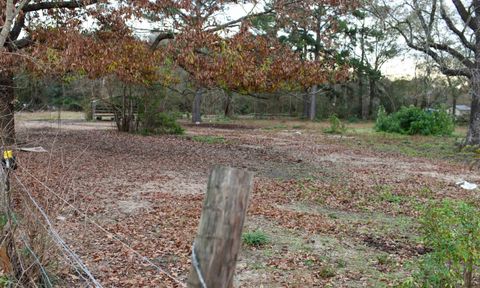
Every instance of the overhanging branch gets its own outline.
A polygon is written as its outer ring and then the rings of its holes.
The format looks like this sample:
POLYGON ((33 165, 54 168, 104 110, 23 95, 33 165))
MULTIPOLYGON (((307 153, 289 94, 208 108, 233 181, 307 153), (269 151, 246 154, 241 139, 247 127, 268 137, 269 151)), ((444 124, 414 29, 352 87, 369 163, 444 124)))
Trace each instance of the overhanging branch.
POLYGON ((466 37, 464 33, 457 28, 452 20, 447 14, 445 9, 443 0, 442 1, 440 9, 441 16, 444 21, 449 29, 458 36, 464 46, 473 51, 475 51, 475 45, 469 41, 466 37))
POLYGON ((475 17, 468 12, 461 0, 452 0, 452 1, 456 8, 464 23, 473 30, 476 31, 478 30, 478 26, 476 17, 475 17))
POLYGON ((30 12, 42 10, 55 9, 65 8, 69 9, 73 9, 81 7, 83 7, 91 5, 98 3, 98 0, 77 0, 73 1, 55 1, 43 2, 25 5, 22 10, 22 11, 26 12, 30 12))
POLYGON ((444 74, 448 76, 464 76, 470 78, 472 77, 472 73, 470 69, 474 67, 469 67, 456 69, 447 67, 442 59, 439 54, 434 51, 429 47, 434 48, 434 47, 430 45, 422 46, 417 45, 410 40, 407 36, 403 30, 398 27, 394 27, 400 34, 404 39, 408 46, 413 49, 424 53, 428 55, 436 62, 439 67, 440 71, 444 74))

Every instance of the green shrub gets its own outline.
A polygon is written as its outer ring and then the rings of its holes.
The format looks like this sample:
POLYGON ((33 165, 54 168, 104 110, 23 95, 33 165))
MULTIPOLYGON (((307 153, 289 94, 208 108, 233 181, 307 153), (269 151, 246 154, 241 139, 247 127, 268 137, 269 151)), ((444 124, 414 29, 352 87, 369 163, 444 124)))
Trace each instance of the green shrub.
POLYGON ((140 132, 145 135, 156 134, 184 134, 184 129, 177 123, 176 118, 166 113, 159 112, 157 113, 149 113, 140 115, 140 119, 141 127, 140 132))
POLYGON ((243 243, 249 246, 257 246, 255 247, 266 245, 269 241, 268 237, 263 231, 259 230, 254 230, 256 231, 251 231, 244 233, 243 232, 242 239, 243 243))
POLYGON ((326 266, 321 268, 318 273, 321 278, 325 279, 334 277, 336 275, 335 271, 332 267, 326 266))
POLYGON ((442 108, 431 111, 426 111, 414 106, 403 107, 398 111, 389 115, 388 116, 383 107, 379 108, 376 121, 375 128, 378 131, 411 135, 419 134, 424 135, 451 135, 454 130, 454 119, 442 108))
POLYGON ((330 127, 325 130, 325 133, 338 134, 342 134, 346 132, 346 128, 345 126, 337 116, 337 115, 334 114, 329 117, 330 127))
POLYGON ((350 123, 356 123, 360 122, 360 120, 357 116, 353 115, 352 115, 348 117, 347 120, 350 123))
POLYGON ((424 235, 423 240, 426 247, 433 251, 425 255, 420 262, 420 269, 408 282, 410 287, 473 287, 472 282, 480 264, 480 212, 477 208, 462 202, 455 202, 446 200, 438 204, 432 204, 427 206, 421 218, 421 227, 424 235))

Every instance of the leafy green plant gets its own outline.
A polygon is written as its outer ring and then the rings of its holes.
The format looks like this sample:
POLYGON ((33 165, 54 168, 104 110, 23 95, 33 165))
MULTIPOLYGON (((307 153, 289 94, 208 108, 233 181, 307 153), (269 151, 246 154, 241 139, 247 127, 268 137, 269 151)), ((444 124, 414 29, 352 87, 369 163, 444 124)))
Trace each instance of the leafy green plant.
POLYGON ((249 246, 256 246, 256 247, 265 245, 265 244, 269 243, 269 239, 268 237, 263 231, 259 230, 254 230, 256 231, 250 231, 243 233, 242 238, 243 243, 249 246))
POLYGON ((480 263, 480 211, 475 207, 463 202, 455 202, 450 200, 446 200, 440 203, 431 204, 427 206, 421 218, 421 227, 424 235, 423 239, 425 246, 433 251, 427 254, 421 259, 419 271, 413 275, 413 277, 407 281, 408 285, 403 285, 406 287, 473 287, 473 280, 475 275, 478 271, 480 263))
POLYGON ((0 279, 0 286, 3 287, 9 287, 13 286, 14 283, 6 276, 1 276, 0 279))
POLYGON ((225 139, 224 137, 216 136, 208 136, 200 135, 196 135, 192 137, 192 140, 196 142, 211 144, 221 144, 225 143, 225 139))
POLYGON ((230 123, 232 122, 232 118, 231 118, 227 116, 221 115, 222 116, 218 116, 215 118, 215 122, 220 123, 230 123))
POLYGON ((140 132, 145 135, 156 134, 183 134, 184 130, 176 120, 176 118, 166 113, 160 112, 158 113, 147 113, 140 115, 140 121, 142 125, 140 132))
POLYGON ((340 119, 337 117, 338 116, 334 114, 329 117, 330 127, 326 129, 325 128, 325 133, 336 134, 342 134, 346 132, 346 128, 344 123, 342 123, 340 119))
POLYGON ((348 117, 347 120, 350 123, 356 123, 360 122, 360 120, 357 116, 353 115, 352 115, 348 117))
POLYGON ((413 135, 417 134, 424 135, 451 135, 454 131, 454 119, 443 108, 427 111, 413 106, 408 107, 403 107, 398 111, 389 115, 388 115, 383 107, 380 107, 377 114, 375 129, 379 131, 409 135, 413 135))
POLYGON ((380 195, 380 199, 383 201, 385 201, 391 203, 399 204, 404 200, 402 196, 394 194, 392 192, 386 191, 388 192, 385 192, 380 195))
POLYGON ((334 277, 336 275, 335 271, 332 267, 326 266, 324 267, 322 267, 319 271, 319 276, 324 279, 334 277))

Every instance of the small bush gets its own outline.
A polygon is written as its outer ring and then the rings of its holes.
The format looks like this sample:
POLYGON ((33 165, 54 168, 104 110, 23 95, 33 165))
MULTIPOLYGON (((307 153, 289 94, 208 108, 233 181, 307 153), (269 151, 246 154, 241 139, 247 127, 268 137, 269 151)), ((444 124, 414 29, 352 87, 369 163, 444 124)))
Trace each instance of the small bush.
POLYGON ((377 118, 375 128, 378 131, 393 133, 398 133, 408 135, 413 135, 417 134, 426 135, 451 135, 454 130, 454 119, 447 113, 445 109, 439 109, 431 111, 426 111, 414 106, 409 107, 403 107, 398 111, 389 115, 386 113, 384 108, 380 107, 377 114, 377 118))
POLYGON ((334 277, 336 275, 335 270, 331 267, 325 266, 327 267, 322 267, 319 271, 319 273, 318 273, 321 278, 325 279, 334 277))
POLYGON ((342 134, 346 132, 346 128, 345 126, 337 116, 337 115, 334 114, 329 117, 330 127, 325 130, 325 133, 338 134, 342 134))
POLYGON ((427 254, 421 259, 419 271, 408 281, 406 287, 473 287, 474 283, 472 283, 479 268, 480 262, 480 212, 477 208, 465 203, 444 200, 442 203, 430 205, 426 208, 421 218, 421 225, 424 236, 423 239, 425 246, 433 252, 427 254))
POLYGON ((356 123, 360 122, 360 120, 357 116, 353 115, 352 115, 348 117, 347 120, 350 123, 356 123))
POLYGON ((177 122, 175 117, 173 117, 166 113, 160 112, 161 113, 149 114, 147 118, 145 115, 140 115, 141 119, 142 127, 140 131, 143 135, 158 134, 183 134, 184 130, 177 122))
POLYGON ((255 230, 257 231, 251 231, 247 232, 242 235, 242 239, 243 243, 249 246, 257 246, 255 247, 266 245, 269 241, 268 237, 263 231, 259 230, 255 230))

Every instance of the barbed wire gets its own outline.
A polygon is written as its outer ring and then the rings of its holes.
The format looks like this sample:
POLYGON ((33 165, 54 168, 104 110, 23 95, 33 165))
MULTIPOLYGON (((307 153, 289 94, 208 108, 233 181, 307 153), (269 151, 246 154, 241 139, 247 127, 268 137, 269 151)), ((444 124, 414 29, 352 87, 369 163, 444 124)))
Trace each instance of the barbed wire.
MULTIPOLYGON (((48 216, 41 206, 37 202, 20 179, 15 174, 14 176, 18 183, 23 189, 33 204, 37 209, 44 219, 46 226, 45 228, 48 232, 54 242, 61 248, 68 258, 70 258, 76 265, 73 266, 76 270, 77 268, 76 264, 85 274, 94 285, 94 287, 99 288, 103 287, 93 275, 88 268, 83 262, 79 256, 71 249, 68 246, 55 229, 48 216)), ((81 276, 83 274, 79 273, 81 276)))
POLYGON ((176 283, 182 287, 186 287, 185 283, 178 279, 143 255, 138 251, 133 248, 118 237, 118 235, 114 233, 109 231, 94 221, 83 211, 79 209, 72 204, 66 200, 43 182, 32 174, 25 168, 19 165, 19 167, 33 179, 45 188, 49 192, 67 205, 82 216, 89 222, 110 237, 132 252, 138 257, 151 266, 155 268, 160 272, 176 283))
POLYGON ((47 281, 48 287, 53 287, 53 286, 47 273, 45 268, 42 264, 35 252, 33 250, 28 243, 28 242, 23 236, 21 237, 20 237, 25 246, 25 247, 35 260, 28 268, 24 269, 23 270, 21 277, 19 278, 19 282, 28 271, 29 270, 37 263, 40 269, 40 270, 43 275, 44 279, 47 281))
POLYGON ((195 251, 196 251, 195 246, 195 241, 192 246, 192 264, 197 274, 197 276, 201 286, 201 288, 207 288, 207 286, 203 276, 198 258, 195 251))
MULTIPOLYGON (((62 255, 70 266, 73 267, 73 268, 80 277, 81 278, 87 282, 89 282, 88 281, 78 269, 73 261, 65 254, 63 250, 62 251, 62 255)), ((49 232, 48 228, 44 225, 42 221, 37 217, 37 213, 31 209, 26 209, 30 213, 33 220, 34 221, 42 228, 48 233, 49 232)), ((42 257, 50 257, 53 252, 53 249, 49 249, 48 251, 42 254, 42 257)), ((26 193, 19 193, 27 203, 32 201, 24 194, 26 193)), ((26 205, 25 208, 29 208, 30 207, 26 205)), ((47 237, 51 235, 47 234, 47 237)), ((31 268, 30 266, 27 270, 31 268)))

